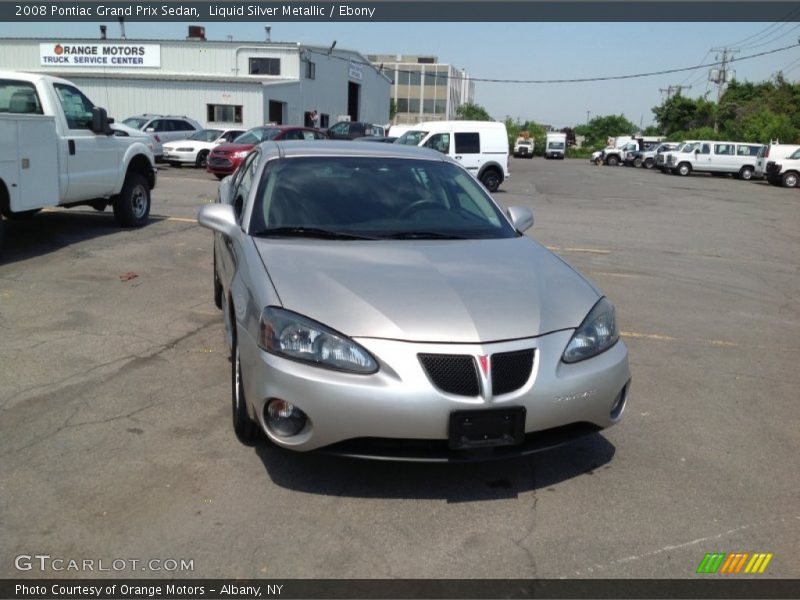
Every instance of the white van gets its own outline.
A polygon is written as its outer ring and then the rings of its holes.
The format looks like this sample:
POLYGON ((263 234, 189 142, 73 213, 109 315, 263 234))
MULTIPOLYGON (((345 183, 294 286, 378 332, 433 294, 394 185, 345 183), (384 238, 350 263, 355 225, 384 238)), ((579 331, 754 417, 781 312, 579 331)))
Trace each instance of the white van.
POLYGON ((800 149, 800 145, 780 144, 771 144, 767 146, 763 146, 757 157, 754 178, 760 179, 766 177, 766 166, 768 162, 785 159, 800 149))
POLYGON ((668 155, 666 166, 671 172, 685 177, 694 171, 715 173, 732 173, 741 179, 748 180, 752 179, 755 170, 756 160, 761 144, 724 141, 712 141, 708 140, 686 144, 677 152, 673 152, 668 155))
POLYGON ((458 161, 476 177, 491 192, 496 191, 502 182, 510 176, 509 167, 509 142, 505 123, 485 121, 433 121, 416 124, 415 128, 404 133, 395 143, 428 147, 439 151, 458 161))
POLYGON ((765 177, 770 184, 793 188, 800 186, 800 147, 795 147, 799 149, 791 154, 780 159, 776 159, 771 153, 765 168, 765 177))
POLYGON ((561 133, 555 132, 546 134, 545 151, 545 158, 548 159, 552 158, 563 159, 565 158, 565 154, 567 141, 566 133, 561 133))

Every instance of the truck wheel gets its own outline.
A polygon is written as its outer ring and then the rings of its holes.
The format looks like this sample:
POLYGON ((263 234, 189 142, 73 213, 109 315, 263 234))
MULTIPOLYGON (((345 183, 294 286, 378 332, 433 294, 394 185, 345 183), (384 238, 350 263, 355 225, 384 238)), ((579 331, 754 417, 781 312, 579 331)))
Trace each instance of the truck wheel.
POLYGON ((738 178, 747 181, 752 180, 754 171, 752 167, 748 166, 744 166, 738 174, 738 178))
POLYGON ((648 169, 652 169, 654 167, 654 163, 653 159, 649 158, 645 160, 643 164, 644 168, 648 169))
POLYGON ((784 174, 781 180, 781 183, 784 187, 793 188, 798 186, 798 174, 790 171, 784 174))
POLYGON ((501 181, 498 173, 495 169, 491 168, 485 171, 481 176, 480 179, 484 186, 491 192, 495 192, 499 187, 501 181))
POLYGON ((633 162, 633 166, 638 168, 642 166, 643 162, 641 158, 635 158, 633 162))
POLYGON ((125 227, 139 227, 145 224, 149 216, 151 204, 150 190, 146 179, 141 173, 133 172, 128 174, 120 194, 113 199, 113 207, 114 215, 119 225, 125 227))
POLYGON ((616 156, 612 155, 608 157, 607 156, 606 163, 608 166, 617 166, 619 162, 619 160, 616 156))
POLYGON ((195 168, 206 168, 207 158, 209 153, 206 149, 198 153, 195 163, 195 168))
POLYGON ((673 171, 681 176, 688 176, 692 170, 691 166, 687 163, 682 163, 673 171))

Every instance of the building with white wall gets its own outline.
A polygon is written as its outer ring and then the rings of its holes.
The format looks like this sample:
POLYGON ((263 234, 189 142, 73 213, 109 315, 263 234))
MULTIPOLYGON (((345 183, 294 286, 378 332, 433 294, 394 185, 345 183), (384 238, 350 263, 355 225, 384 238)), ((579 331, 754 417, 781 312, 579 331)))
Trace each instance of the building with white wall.
POLYGON ((439 63, 437 58, 432 56, 383 54, 367 56, 373 65, 389 75, 392 80, 391 96, 395 102, 397 111, 392 124, 411 124, 426 121, 455 119, 458 107, 465 103, 474 103, 474 83, 464 70, 460 70, 448 64, 439 63))
POLYGON ((40 39, 0 38, 0 69, 47 73, 73 81, 98 105, 107 108, 109 115, 119 121, 133 115, 145 113, 188 116, 207 126, 239 126, 245 128, 271 123, 294 125, 309 124, 308 112, 318 110, 322 129, 344 118, 382 124, 389 122, 390 77, 371 66, 364 56, 355 51, 294 43, 219 41, 206 40, 201 27, 191 31, 195 36, 184 40, 83 39, 50 38, 40 39))

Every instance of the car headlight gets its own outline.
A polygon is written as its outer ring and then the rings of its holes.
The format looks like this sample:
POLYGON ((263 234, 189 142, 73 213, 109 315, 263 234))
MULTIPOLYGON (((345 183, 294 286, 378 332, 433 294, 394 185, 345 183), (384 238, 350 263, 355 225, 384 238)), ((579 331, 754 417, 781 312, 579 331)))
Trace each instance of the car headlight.
POLYGON ((321 367, 361 374, 371 374, 378 370, 377 362, 365 349, 353 341, 323 325, 296 313, 277 307, 270 306, 263 310, 260 322, 258 343, 261 348, 270 353, 290 359, 309 363, 321 367))
POLYGON ((562 360, 567 363, 574 363, 598 355, 614 345, 619 340, 619 334, 616 327, 615 310, 613 305, 605 296, 597 302, 577 329, 567 345, 562 356, 562 360))
POLYGON ((240 159, 246 157, 249 153, 249 151, 238 151, 233 154, 234 158, 238 158, 240 159))

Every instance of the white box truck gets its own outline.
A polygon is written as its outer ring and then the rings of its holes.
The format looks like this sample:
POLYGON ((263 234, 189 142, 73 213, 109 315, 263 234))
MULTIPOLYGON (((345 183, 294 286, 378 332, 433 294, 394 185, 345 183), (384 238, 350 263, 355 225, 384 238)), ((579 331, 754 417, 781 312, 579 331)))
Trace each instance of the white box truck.
POLYGON ((564 159, 566 150, 567 138, 566 133, 552 132, 554 133, 546 133, 545 150, 544 154, 546 159, 564 159))
POLYGON ((71 207, 87 205, 101 211, 111 204, 118 224, 127 227, 142 226, 150 213, 151 191, 156 185, 156 169, 152 150, 139 138, 115 134, 105 110, 96 106, 73 84, 66 80, 40 74, 0 71, 0 213, 7 218, 27 216, 47 207, 71 207))

